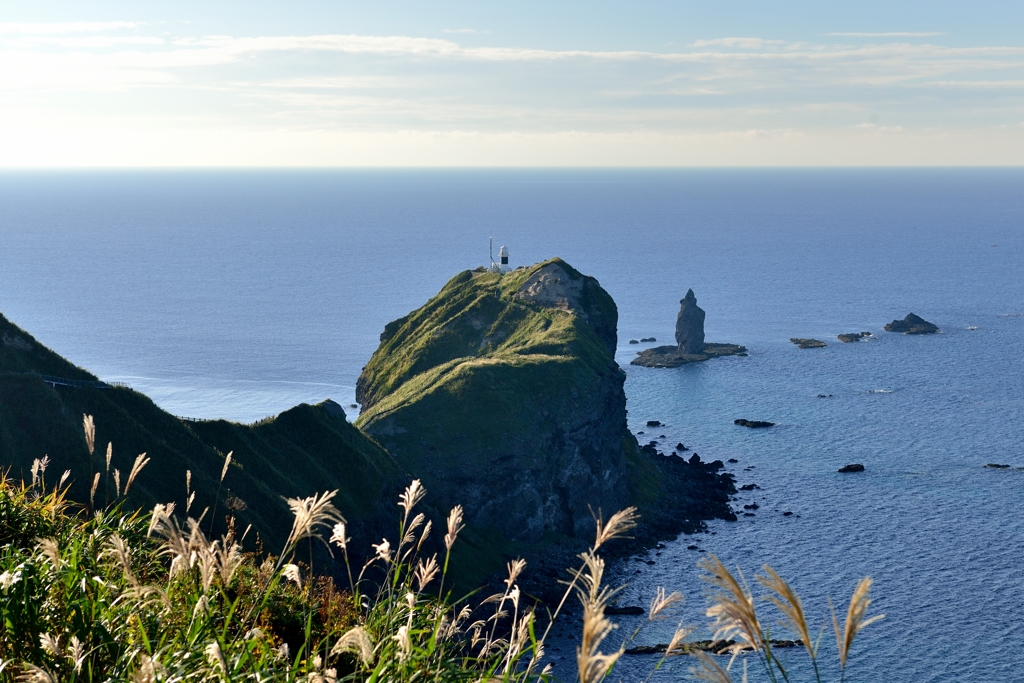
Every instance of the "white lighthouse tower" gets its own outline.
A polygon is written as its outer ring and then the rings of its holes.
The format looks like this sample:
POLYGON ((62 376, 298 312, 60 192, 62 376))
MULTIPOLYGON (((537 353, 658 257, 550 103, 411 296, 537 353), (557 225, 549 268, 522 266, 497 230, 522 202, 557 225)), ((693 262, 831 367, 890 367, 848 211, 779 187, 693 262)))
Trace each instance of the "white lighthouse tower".
POLYGON ((502 245, 499 250, 499 260, 496 262, 493 257, 493 238, 490 238, 490 264, 489 271, 503 274, 509 272, 511 269, 509 263, 510 254, 508 248, 502 245))

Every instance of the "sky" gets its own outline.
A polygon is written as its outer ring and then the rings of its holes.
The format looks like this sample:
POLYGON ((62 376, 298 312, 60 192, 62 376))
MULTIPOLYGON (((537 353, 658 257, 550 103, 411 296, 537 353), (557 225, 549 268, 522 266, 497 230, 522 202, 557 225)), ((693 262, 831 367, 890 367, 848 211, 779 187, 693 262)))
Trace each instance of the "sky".
POLYGON ((29 3, 0 0, 0 167, 249 166, 584 166, 1017 165, 1024 163, 1024 2, 761 2, 743 1, 438 2, 311 0, 283 2, 160 2, 105 0, 29 3))

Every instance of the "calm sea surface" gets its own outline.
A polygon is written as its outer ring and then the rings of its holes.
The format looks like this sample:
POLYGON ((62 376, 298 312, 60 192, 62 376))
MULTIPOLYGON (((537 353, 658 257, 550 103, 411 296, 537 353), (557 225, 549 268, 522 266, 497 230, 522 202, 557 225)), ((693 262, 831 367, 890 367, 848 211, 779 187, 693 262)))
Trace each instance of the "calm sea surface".
MULTIPOLYGON (((752 574, 766 561, 794 583, 814 623, 826 622, 828 596, 843 607, 859 576, 875 578, 873 613, 886 613, 857 643, 848 681, 1024 681, 1024 471, 983 469, 988 462, 1024 467, 1024 176, 1021 170, 373 171, 0 172, 0 312, 64 356, 108 380, 126 381, 176 415, 253 421, 304 401, 354 401, 354 383, 386 323, 425 302, 457 271, 486 263, 489 236, 510 248, 514 266, 559 256, 599 280, 619 304, 620 362, 626 370, 631 426, 669 448, 681 440, 707 460, 736 458, 737 481, 761 486, 736 502, 760 505, 754 517, 710 524, 713 533, 687 537, 613 570, 627 586, 622 604, 645 604, 658 584, 685 593, 684 621, 702 625, 704 603, 693 543, 752 574), (691 286, 707 314, 707 340, 746 344, 751 354, 670 370, 633 368, 631 337, 670 341, 679 300, 691 286), (941 326, 940 335, 913 337, 881 332, 883 325, 912 311, 941 326), (778 422, 771 430, 746 430, 731 423, 740 417, 778 422), (799 350, 787 340, 799 336, 826 340, 826 349, 799 350), (876 339, 841 345, 835 335, 866 330, 876 339), (863 462, 865 473, 840 476, 838 466, 863 462), (668 425, 651 431, 643 425, 654 418, 668 425)), ((642 680, 653 660, 632 656, 612 679, 642 680)), ((663 667, 654 680, 684 680, 689 663, 684 657, 663 667)), ((665 642, 674 623, 664 622, 640 634, 639 643, 665 642)), ((553 652, 557 671, 570 675, 573 656, 566 640, 553 652)), ((823 646, 830 661, 835 644, 826 632, 823 646)), ((637 625, 624 617, 619 636, 637 625)))

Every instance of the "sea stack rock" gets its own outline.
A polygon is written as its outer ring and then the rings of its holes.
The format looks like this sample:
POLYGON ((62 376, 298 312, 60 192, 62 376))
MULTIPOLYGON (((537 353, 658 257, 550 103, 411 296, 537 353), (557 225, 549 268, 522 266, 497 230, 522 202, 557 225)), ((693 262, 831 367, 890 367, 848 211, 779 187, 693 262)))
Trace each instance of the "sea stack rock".
POLYGON ((885 326, 884 329, 891 332, 900 332, 906 334, 932 334, 938 332, 939 328, 935 325, 921 318, 913 313, 909 313, 903 320, 895 320, 885 326))
POLYGON ((681 306, 676 323, 675 338, 680 352, 686 354, 698 354, 703 351, 705 335, 704 331, 705 311, 698 306, 693 290, 689 289, 684 297, 680 302, 681 306))
POLYGON ((677 316, 675 336, 676 346, 666 345, 643 350, 631 361, 631 365, 659 368, 673 368, 690 363, 704 361, 715 357, 731 355, 745 356, 747 349, 739 345, 715 343, 706 343, 704 331, 705 311, 698 306, 693 290, 689 289, 684 298, 680 301, 681 307, 677 316))

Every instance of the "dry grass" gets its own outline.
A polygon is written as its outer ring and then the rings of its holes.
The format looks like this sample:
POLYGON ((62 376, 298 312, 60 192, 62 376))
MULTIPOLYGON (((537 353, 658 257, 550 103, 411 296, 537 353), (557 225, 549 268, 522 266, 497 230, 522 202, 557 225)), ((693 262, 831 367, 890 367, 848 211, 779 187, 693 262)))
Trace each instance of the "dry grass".
MULTIPOLYGON (((294 518, 291 532, 278 557, 244 554, 233 532, 213 540, 203 533, 200 520, 187 516, 195 494, 186 475, 186 516, 179 517, 173 503, 158 505, 148 515, 122 512, 120 472, 113 470, 118 500, 103 509, 76 515, 64 498, 65 489, 45 490, 45 459, 36 463, 32 487, 0 481, 0 680, 91 681, 251 680, 296 682, 373 681, 550 681, 544 643, 572 595, 583 611, 576 655, 579 683, 599 683, 607 678, 645 624, 661 621, 677 613, 683 596, 659 588, 650 601, 647 619, 629 636, 610 644, 617 627, 604 611, 619 589, 605 583, 606 562, 597 551, 635 528, 637 511, 628 507, 605 520, 596 513, 594 542, 581 559, 539 638, 536 606, 519 588, 527 566, 522 558, 510 561, 499 591, 474 603, 454 597, 444 589, 452 549, 465 525, 460 505, 448 513, 443 541, 430 542, 431 519, 416 509, 427 494, 420 481, 413 481, 397 500, 401 511, 396 544, 383 538, 356 577, 348 563, 349 539, 346 523, 332 503, 335 491, 286 500, 294 518), (295 557, 301 541, 317 539, 340 549, 348 571, 349 592, 343 593, 295 557), (7 539, 33 539, 14 545, 7 539)), ((756 581, 768 594, 755 598, 740 573, 734 574, 713 555, 700 563, 712 588, 708 612, 716 638, 735 638, 731 660, 724 667, 712 655, 686 647, 692 628, 678 624, 664 655, 652 668, 652 675, 668 657, 692 654, 696 679, 726 683, 737 653, 751 648, 772 681, 789 680, 789 673, 774 655, 756 607, 759 600, 773 606, 807 649, 819 682, 818 657, 801 599, 789 584, 766 564, 756 581)), ((863 579, 853 593, 842 630, 833 612, 840 678, 844 677, 856 635, 882 616, 867 617, 871 579, 863 579)), ((149 460, 138 455, 125 483, 125 495, 149 460)), ((86 442, 93 448, 96 427, 87 415, 83 420, 86 442)), ((223 482, 232 454, 227 454, 220 478, 223 482)), ((93 474, 92 500, 101 473, 93 474)))

